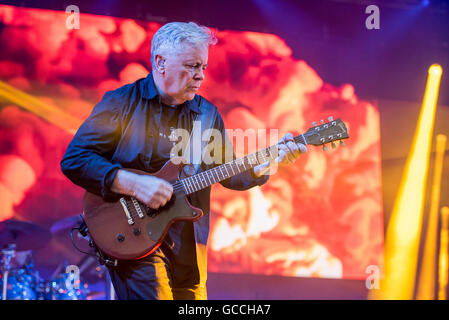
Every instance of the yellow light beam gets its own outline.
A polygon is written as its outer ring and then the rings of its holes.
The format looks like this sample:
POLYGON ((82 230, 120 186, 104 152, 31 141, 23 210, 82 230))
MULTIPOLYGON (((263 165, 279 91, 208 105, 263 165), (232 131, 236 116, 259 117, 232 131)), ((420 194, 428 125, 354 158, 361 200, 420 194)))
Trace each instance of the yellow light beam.
POLYGON ((419 247, 420 234, 422 223, 422 215, 431 143, 439 84, 442 71, 440 65, 432 65, 429 70, 425 93, 421 110, 411 149, 408 156, 405 168, 386 233, 385 248, 385 277, 381 280, 379 290, 370 290, 369 299, 413 299, 419 247))
POLYGON ((417 299, 422 300, 431 300, 435 299, 436 269, 436 257, 438 237, 438 223, 441 179, 445 152, 446 136, 440 133, 436 138, 435 161, 430 204, 426 236, 424 246, 421 270, 419 275, 419 279, 417 291, 417 299))
POLYGON ((56 107, 42 101, 37 98, 30 95, 9 85, 4 82, 0 81, 0 96, 7 99, 13 103, 35 114, 49 122, 70 133, 74 134, 81 124, 81 120, 56 107))
POLYGON ((438 292, 438 300, 445 300, 447 299, 446 295, 448 282, 448 261, 449 239, 449 208, 444 206, 441 210, 441 217, 440 240, 439 263, 439 277, 438 281, 439 285, 438 292))

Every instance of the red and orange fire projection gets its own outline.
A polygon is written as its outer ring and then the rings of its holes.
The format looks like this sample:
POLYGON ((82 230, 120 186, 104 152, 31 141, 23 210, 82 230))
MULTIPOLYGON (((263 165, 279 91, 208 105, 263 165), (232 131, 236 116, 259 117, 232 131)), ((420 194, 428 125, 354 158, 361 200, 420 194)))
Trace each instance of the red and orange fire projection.
MULTIPOLYGON (((278 129, 280 137, 287 132, 298 134, 307 130, 312 122, 332 116, 344 120, 351 136, 345 147, 326 152, 311 146, 308 153, 301 156, 295 164, 283 167, 263 186, 244 192, 228 190, 220 185, 213 186, 212 197, 208 271, 215 272, 269 274, 292 276, 365 279, 368 265, 382 266, 383 232, 380 164, 379 113, 371 103, 359 100, 350 84, 337 87, 328 84, 304 61, 293 59, 291 50, 282 39, 274 35, 251 32, 218 31, 218 44, 210 49, 208 70, 200 93, 218 106, 228 128, 278 129)), ((156 23, 81 14, 80 29, 68 30, 65 24, 67 13, 61 12, 0 6, 0 44, 0 80, 11 86, 36 98, 50 109, 62 111, 82 122, 105 92, 147 75, 150 69, 150 40, 160 25, 156 23)), ((1 220, 13 217, 48 225, 59 219, 80 213, 83 190, 70 183, 59 170, 59 162, 73 134, 72 125, 56 115, 50 121, 31 106, 21 105, 2 94, 0 114, 0 186, 1 220)))

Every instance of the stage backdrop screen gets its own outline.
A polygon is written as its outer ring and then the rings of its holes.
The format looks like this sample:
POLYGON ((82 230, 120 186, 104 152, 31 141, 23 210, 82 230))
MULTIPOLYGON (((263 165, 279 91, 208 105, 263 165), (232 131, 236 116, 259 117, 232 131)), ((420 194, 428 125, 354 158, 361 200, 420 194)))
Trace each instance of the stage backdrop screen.
MULTIPOLYGON (((381 187, 379 113, 374 104, 357 98, 357 84, 332 85, 328 83, 305 61, 293 58, 292 51, 282 39, 272 34, 216 29, 218 44, 209 49, 209 59, 204 81, 199 93, 217 106, 228 129, 278 130, 279 138, 288 132, 299 134, 309 129, 314 121, 341 118, 348 128, 350 137, 345 146, 327 151, 312 146, 295 164, 279 168, 265 185, 242 192, 229 190, 218 184, 212 187, 208 257, 208 272, 260 274, 309 277, 365 279, 368 265, 382 266, 383 230, 381 187)), ((0 220, 16 218, 49 226, 60 219, 81 213, 83 190, 73 184, 61 173, 59 163, 68 144, 79 126, 106 92, 146 76, 151 71, 150 42, 160 23, 85 14, 81 13, 78 27, 66 12, 14 7, 2 5, 0 12, 0 220)), ((60 259, 75 249, 58 246, 53 240, 41 261, 60 259)), ((255 149, 236 150, 238 157, 255 149)))

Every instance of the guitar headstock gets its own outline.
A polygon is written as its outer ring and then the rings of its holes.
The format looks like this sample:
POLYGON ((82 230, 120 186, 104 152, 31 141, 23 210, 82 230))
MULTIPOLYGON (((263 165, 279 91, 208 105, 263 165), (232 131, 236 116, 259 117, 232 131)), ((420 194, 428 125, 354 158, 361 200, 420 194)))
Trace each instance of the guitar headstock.
MULTIPOLYGON (((332 148, 335 148, 335 144, 332 142, 340 140, 340 145, 344 145, 342 140, 349 138, 348 131, 346 126, 343 121, 339 118, 334 121, 332 117, 328 117, 329 122, 325 123, 321 119, 321 125, 318 125, 314 122, 312 127, 304 134, 307 144, 310 144, 316 146, 324 145, 331 142, 332 148)), ((324 146, 324 150, 328 150, 326 146, 324 146)))

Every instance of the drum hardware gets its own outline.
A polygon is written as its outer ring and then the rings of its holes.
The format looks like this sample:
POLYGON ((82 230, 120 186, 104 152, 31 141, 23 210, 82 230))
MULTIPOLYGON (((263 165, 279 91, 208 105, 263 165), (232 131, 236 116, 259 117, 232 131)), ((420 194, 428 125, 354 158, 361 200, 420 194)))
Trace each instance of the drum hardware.
POLYGON ((31 257, 33 250, 44 247, 51 240, 51 233, 44 228, 36 224, 12 219, 0 222, 0 245, 2 256, 0 267, 2 276, 1 279, 1 299, 25 300, 38 299, 38 290, 40 279, 38 273, 34 268, 34 264, 31 257))
POLYGON ((105 265, 114 265, 113 261, 102 259, 93 253, 95 246, 87 236, 87 227, 83 228, 81 216, 77 215, 57 221, 51 228, 51 233, 44 228, 35 224, 11 219, 0 223, 0 252, 1 256, 0 269, 0 299, 7 300, 71 300, 94 299, 102 296, 102 292, 89 292, 87 283, 79 281, 81 277, 93 282, 101 280, 105 283, 104 298, 110 300, 115 298, 114 290, 105 265), (66 236, 70 231, 77 230, 89 246, 92 253, 88 253, 76 264, 80 268, 76 278, 72 272, 66 272, 68 264, 67 260, 60 263, 53 272, 48 281, 42 279, 34 268, 33 255, 33 250, 39 249, 45 246, 53 236, 66 236))
MULTIPOLYGON (((80 274, 83 278, 89 282, 95 282, 99 280, 103 280, 105 285, 104 297, 108 300, 114 300, 115 296, 114 290, 108 274, 106 266, 113 267, 117 265, 117 259, 111 260, 99 251, 89 236, 87 226, 82 217, 82 215, 77 215, 68 217, 55 222, 51 227, 50 230, 54 235, 65 235, 69 234, 73 245, 77 251, 86 254, 78 263, 80 274), (78 230, 77 237, 74 237, 73 231, 78 230), (78 243, 81 244, 83 249, 79 248, 78 243), (86 241, 89 248, 88 250, 86 247, 86 241), (74 241, 83 239, 85 241, 74 241)), ((91 299, 100 295, 100 292, 94 292, 86 297, 87 299, 91 299)))
POLYGON ((72 272, 66 272, 67 260, 55 270, 49 281, 45 281, 39 277, 39 273, 35 270, 32 255, 33 250, 39 249, 45 246, 50 241, 52 234, 44 228, 36 224, 10 219, 0 223, 0 245, 2 257, 0 264, 1 278, 1 300, 75 300, 86 299, 87 293, 87 284, 82 283, 72 272))

